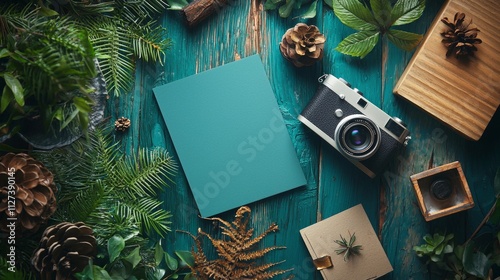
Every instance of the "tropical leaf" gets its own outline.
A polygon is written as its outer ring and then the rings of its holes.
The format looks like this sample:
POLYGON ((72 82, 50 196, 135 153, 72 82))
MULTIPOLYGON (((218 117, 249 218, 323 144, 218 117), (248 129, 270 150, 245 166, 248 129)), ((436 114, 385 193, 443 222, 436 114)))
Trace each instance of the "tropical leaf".
POLYGON ((422 35, 394 29, 390 29, 387 34, 389 40, 395 45, 399 48, 404 49, 402 50, 410 51, 416 47, 419 44, 423 37, 422 35))
POLYGON ((361 31, 350 35, 343 40, 339 44, 336 48, 336 50, 342 53, 363 58, 375 47, 378 41, 379 37, 379 32, 375 30, 370 30, 366 31, 361 31))
POLYGON ((391 21, 393 26, 402 25, 410 23, 418 19, 422 14, 425 8, 425 0, 398 0, 394 6, 391 13, 391 21))
POLYGON ((335 14, 342 23, 354 29, 362 31, 363 30, 373 30, 377 29, 376 22, 370 10, 364 5, 360 2, 356 0, 333 0, 333 7, 335 14))
POLYGON ((386 26, 390 26, 392 6, 389 0, 370 0, 370 5, 372 9, 373 13, 373 14, 379 25, 386 26))

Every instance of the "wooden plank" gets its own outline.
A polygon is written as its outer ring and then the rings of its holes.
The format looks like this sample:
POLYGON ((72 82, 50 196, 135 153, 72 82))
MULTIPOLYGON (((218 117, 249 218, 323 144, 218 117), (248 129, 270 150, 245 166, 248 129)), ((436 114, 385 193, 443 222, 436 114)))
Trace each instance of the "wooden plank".
MULTIPOLYGON (((139 147, 166 147, 175 157, 175 151, 151 91, 155 85, 176 80, 255 53, 260 53, 308 181, 308 186, 249 205, 253 211, 252 223, 256 233, 262 232, 274 221, 280 226, 280 231, 264 239, 262 246, 285 245, 287 249, 274 252, 265 257, 265 261, 270 262, 287 259, 279 268, 294 268, 295 279, 322 279, 315 271, 305 245, 300 237, 299 229, 362 202, 395 270, 383 279, 430 279, 426 266, 412 251, 413 246, 422 243, 423 234, 441 229, 455 233, 459 242, 472 233, 494 201, 492 186, 494 173, 500 164, 500 146, 498 142, 500 127, 500 118, 497 114, 479 142, 469 142, 411 104, 394 96, 391 91, 411 57, 411 53, 401 51, 384 42, 363 60, 347 57, 333 50, 342 38, 353 32, 335 19, 332 10, 322 4, 317 18, 307 23, 318 25, 328 38, 323 62, 308 68, 297 69, 281 57, 278 46, 282 34, 296 22, 280 19, 276 11, 263 11, 261 1, 235 1, 192 31, 184 25, 182 15, 169 10, 163 18, 162 25, 169 29, 169 37, 173 39, 172 49, 168 51, 165 65, 139 64, 136 75, 136 83, 132 92, 109 100, 108 113, 112 121, 123 115, 132 119, 132 129, 116 139, 122 139, 122 149, 128 153, 136 153, 139 147), (407 123, 413 137, 408 148, 390 164, 385 173, 372 180, 348 162, 336 151, 295 119, 313 96, 318 84, 316 78, 324 73, 331 73, 345 78, 364 92, 366 97, 392 116, 398 116, 407 123), (473 209, 427 223, 420 213, 408 176, 441 164, 460 160, 476 205, 473 209)), ((218 234, 215 224, 200 219, 181 168, 175 179, 176 185, 166 189, 163 195, 165 209, 172 211, 172 231, 164 242, 168 251, 190 249, 193 243, 188 235, 174 231, 178 229, 195 233, 199 227, 212 234, 218 234)), ((428 1, 424 17, 403 29, 423 34, 444 1, 428 1)), ((231 220, 234 212, 227 212, 220 217, 231 220)), ((205 242, 205 246, 212 256, 216 253, 205 242)))
POLYGON ((466 0, 450 0, 436 17, 424 41, 393 91, 400 95, 448 125, 469 139, 476 140, 480 138, 489 122, 500 104, 500 85, 497 81, 500 77, 500 40, 498 36, 500 21, 500 2, 493 0, 484 0, 479 3, 466 0), (474 23, 481 31, 477 37, 482 39, 483 43, 479 45, 475 56, 465 60, 445 56, 446 49, 441 42, 442 38, 440 33, 447 28, 439 19, 446 17, 452 20, 456 12, 466 12, 466 22, 472 19, 474 23))

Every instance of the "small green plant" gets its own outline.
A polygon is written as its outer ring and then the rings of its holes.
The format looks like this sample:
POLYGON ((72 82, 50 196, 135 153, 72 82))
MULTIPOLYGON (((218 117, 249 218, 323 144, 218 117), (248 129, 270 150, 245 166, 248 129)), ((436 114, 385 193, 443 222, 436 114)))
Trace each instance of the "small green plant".
POLYGON ((334 251, 338 254, 336 255, 344 254, 343 258, 345 262, 347 262, 350 256, 353 255, 358 255, 360 254, 360 250, 362 250, 362 245, 354 245, 356 238, 355 233, 351 234, 349 233, 350 237, 348 242, 341 234, 340 236, 340 240, 333 241, 342 247, 341 248, 334 251))
POLYGON ((398 0, 393 7, 389 0, 370 0, 371 10, 362 3, 357 0, 332 0, 334 13, 342 23, 360 32, 349 35, 335 49, 344 54, 362 58, 372 51, 379 41, 379 37, 387 35, 388 40, 398 47, 408 51, 416 47, 422 39, 422 35, 395 29, 391 27, 410 23, 418 19, 423 13, 425 6, 425 0, 398 0))
POLYGON ((414 250, 419 257, 428 256, 430 260, 436 263, 443 261, 445 255, 453 252, 454 246, 452 242, 455 235, 451 234, 443 235, 436 233, 432 236, 428 234, 423 237, 423 238, 426 243, 422 245, 418 246, 414 246, 413 250, 414 250))

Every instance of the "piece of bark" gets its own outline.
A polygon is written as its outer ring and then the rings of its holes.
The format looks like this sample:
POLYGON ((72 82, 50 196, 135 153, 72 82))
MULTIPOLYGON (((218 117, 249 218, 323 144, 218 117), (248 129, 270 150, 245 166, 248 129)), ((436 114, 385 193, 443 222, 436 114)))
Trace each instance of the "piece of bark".
POLYGON ((214 13, 220 11, 224 6, 228 5, 229 0, 195 0, 185 7, 184 7, 183 11, 187 21, 190 28, 195 26, 214 13))

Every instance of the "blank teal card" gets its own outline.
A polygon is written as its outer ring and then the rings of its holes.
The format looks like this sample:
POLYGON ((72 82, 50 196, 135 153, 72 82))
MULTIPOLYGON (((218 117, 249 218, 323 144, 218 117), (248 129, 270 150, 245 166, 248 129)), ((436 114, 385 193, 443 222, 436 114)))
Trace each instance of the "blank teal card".
POLYGON ((306 184, 305 178, 270 84, 259 56, 254 55, 153 89, 157 101, 184 171, 202 217, 209 217, 238 207, 306 184))

